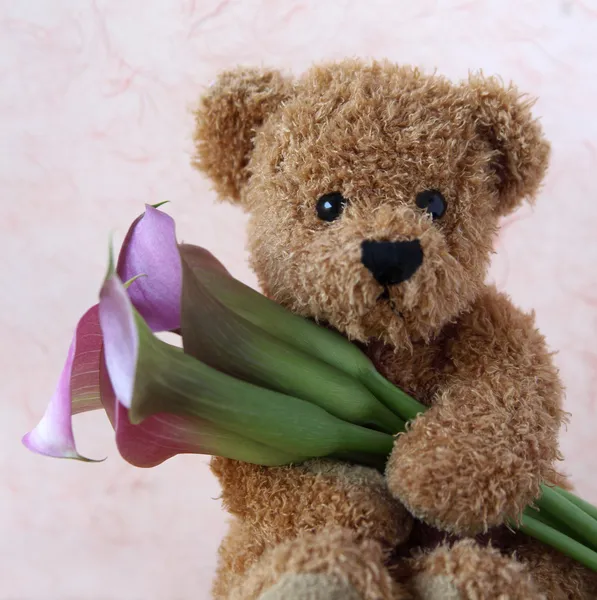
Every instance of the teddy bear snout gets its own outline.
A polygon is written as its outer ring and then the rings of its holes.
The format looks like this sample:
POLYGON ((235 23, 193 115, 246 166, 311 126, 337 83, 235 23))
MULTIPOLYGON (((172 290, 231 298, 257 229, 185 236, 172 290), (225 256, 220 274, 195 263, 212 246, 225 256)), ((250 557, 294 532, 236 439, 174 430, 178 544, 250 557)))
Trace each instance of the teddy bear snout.
POLYGON ((422 264, 423 260, 423 251, 419 240, 401 241, 394 242, 365 240, 361 246, 361 262, 368 269, 379 284, 385 287, 401 283, 411 278, 422 264))

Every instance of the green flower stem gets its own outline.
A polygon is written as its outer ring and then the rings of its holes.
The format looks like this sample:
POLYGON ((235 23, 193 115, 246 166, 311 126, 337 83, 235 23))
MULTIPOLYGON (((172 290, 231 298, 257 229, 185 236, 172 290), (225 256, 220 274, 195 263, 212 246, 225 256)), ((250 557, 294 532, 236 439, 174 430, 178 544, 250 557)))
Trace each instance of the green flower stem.
MULTIPOLYGON (((230 373, 261 385, 275 389, 280 392, 302 397, 297 391, 296 381, 280 381, 280 371, 288 371, 280 362, 292 365, 302 387, 310 381, 316 392, 303 399, 322 404, 325 410, 342 407, 345 414, 335 414, 340 418, 361 424, 373 424, 376 428, 395 433, 404 430, 404 418, 410 419, 423 410, 423 404, 413 413, 411 403, 417 403, 382 377, 375 369, 372 363, 359 348, 338 333, 293 313, 232 277, 213 255, 201 248, 182 244, 179 248, 183 262, 183 306, 185 296, 192 294, 187 319, 183 308, 183 324, 195 320, 198 326, 195 330, 205 335, 207 326, 214 324, 221 328, 223 323, 235 323, 232 331, 228 331, 225 350, 230 347, 230 334, 244 328, 251 335, 244 338, 252 340, 250 351, 252 362, 244 374, 236 372, 230 373), (365 406, 365 396, 358 388, 368 386, 365 380, 380 391, 377 398, 383 405, 373 408, 373 402, 367 402, 369 412, 364 419, 355 420, 347 417, 349 411, 354 412, 358 406, 365 406), (340 383, 339 375, 322 367, 321 361, 352 378, 351 391, 347 393, 339 387, 336 394, 330 387, 334 378, 340 383), (272 367, 275 373, 262 373, 260 380, 254 380, 258 371, 272 367), (310 363, 316 366, 305 375, 307 364, 303 354, 311 358, 310 363), (275 345, 263 335, 264 331, 284 345, 275 345), (242 319, 234 319, 229 311, 224 315, 223 306, 242 319), (256 343, 258 337, 266 344, 265 348, 258 347, 256 343), (299 352, 291 357, 287 345, 299 352), (298 365, 305 363, 305 371, 299 372, 298 365), (204 313, 197 315, 197 306, 201 306, 204 313), (211 317, 206 320, 207 308, 211 317), (393 420, 391 411, 398 417, 393 420), (247 322, 255 327, 247 327, 247 322)), ((185 351, 208 364, 214 360, 213 337, 207 345, 204 339, 193 342, 193 330, 182 332, 186 342, 185 351)), ((232 361, 228 355, 225 362, 228 367, 233 363, 237 368, 247 357, 247 351, 240 357, 238 349, 232 361)), ((210 365, 224 370, 221 363, 210 365)))
POLYGON ((364 385, 381 401, 393 412, 401 418, 407 421, 413 420, 417 415, 426 411, 427 407, 414 399, 384 378, 375 368, 364 370, 359 378, 364 385))
POLYGON ((584 543, 578 539, 578 535, 572 530, 560 522, 557 518, 552 515, 548 515, 545 511, 540 511, 529 506, 524 509, 524 514, 535 519, 573 539, 574 539, 580 543, 584 543))
POLYGON ((372 428, 385 433, 394 435, 405 430, 405 422, 397 416, 384 405, 379 403, 379 406, 372 406, 370 416, 368 421, 362 424, 363 427, 372 427, 372 428))
POLYGON ((544 512, 543 512, 529 506, 524 509, 524 514, 537 520, 555 529, 560 529, 560 528, 553 518, 549 516, 544 512))
POLYGON ((554 490, 560 495, 564 497, 581 509, 586 513, 591 516, 595 519, 597 519, 597 507, 590 503, 580 498, 574 494, 560 487, 555 487, 554 490))
POLYGON ((597 552, 594 551, 568 536, 531 516, 524 514, 522 518, 522 522, 517 527, 520 531, 554 548, 592 570, 597 572, 597 552))
POLYGON ((386 458, 392 451, 394 440, 394 436, 349 423, 346 423, 340 430, 339 434, 342 449, 346 448, 347 451, 371 456, 380 455, 386 458))
POLYGON ((550 516, 559 520, 577 534, 577 536, 593 547, 597 546, 597 520, 595 519, 575 504, 549 486, 542 484, 542 496, 536 501, 536 505, 550 516))

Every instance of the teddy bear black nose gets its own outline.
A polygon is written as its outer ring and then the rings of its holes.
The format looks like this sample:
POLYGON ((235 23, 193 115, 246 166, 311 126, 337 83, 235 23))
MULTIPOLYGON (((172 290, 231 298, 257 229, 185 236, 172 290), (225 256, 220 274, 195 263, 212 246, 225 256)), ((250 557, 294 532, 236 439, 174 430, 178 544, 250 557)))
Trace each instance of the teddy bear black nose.
POLYGON ((423 252, 419 240, 395 242, 387 242, 366 240, 362 244, 362 252, 361 259, 363 264, 381 285, 386 286, 398 284, 409 279, 423 263, 423 252))

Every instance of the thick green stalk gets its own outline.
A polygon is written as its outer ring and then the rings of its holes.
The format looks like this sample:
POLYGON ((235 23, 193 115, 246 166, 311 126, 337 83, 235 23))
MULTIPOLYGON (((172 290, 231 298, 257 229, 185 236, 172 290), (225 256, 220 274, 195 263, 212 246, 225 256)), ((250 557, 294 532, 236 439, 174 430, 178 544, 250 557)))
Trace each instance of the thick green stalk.
POLYGON ((591 516, 595 519, 597 519, 597 507, 590 503, 580 498, 574 494, 560 487, 554 487, 553 489, 559 494, 567 499, 574 504, 580 508, 586 513, 591 516))
POLYGON ((554 548, 592 570, 597 572, 597 553, 584 545, 534 518, 525 514, 522 518, 522 523, 517 527, 520 531, 554 548))
POLYGON ((592 517, 564 496, 555 491, 554 489, 546 485, 542 485, 542 495, 535 503, 541 510, 559 520, 573 531, 583 540, 593 547, 597 547, 597 520, 592 517))
POLYGON ((372 366, 370 369, 361 372, 360 379, 365 386, 391 410, 407 422, 414 419, 417 415, 426 411, 427 407, 408 395, 390 382, 384 377, 372 366))
POLYGON ((524 514, 541 522, 577 541, 583 543, 575 532, 562 523, 552 515, 547 514, 545 511, 540 511, 529 506, 524 509, 524 514))
MULTIPOLYGON (((537 520, 555 529, 561 530, 559 526, 554 519, 549 516, 544 512, 533 508, 529 506, 524 509, 524 514, 537 520)), ((568 532, 566 535, 570 535, 568 532)))
MULTIPOLYGON (((234 328, 253 326, 251 334, 254 339, 260 329, 282 343, 277 352, 271 340, 267 341, 269 358, 259 362, 261 370, 272 363, 272 358, 289 351, 285 346, 295 349, 298 353, 320 361, 357 380, 354 392, 361 384, 371 392, 391 411, 402 419, 411 419, 424 410, 424 406, 417 403, 380 375, 364 353, 340 334, 295 314, 232 277, 215 257, 205 250, 196 246, 180 245, 180 251, 183 262, 184 281, 190 282, 189 271, 200 286, 194 285, 193 301, 189 304, 195 312, 200 305, 204 311, 207 304, 217 309, 214 302, 227 308, 233 314, 241 318, 234 328), (201 294, 202 302, 198 305, 197 298, 201 294)), ((393 433, 403 430, 404 420, 401 424, 385 413, 386 428, 393 433)), ((232 322, 231 315, 222 315, 216 320, 221 324, 227 320, 232 322)), ((381 413, 374 423, 378 428, 383 420, 380 409, 375 410, 381 413)), ((233 361, 226 357, 227 364, 239 365, 239 360, 233 361)), ((258 369, 251 368, 251 375, 256 378, 258 369)), ((199 343, 196 347, 199 351, 208 346, 199 343)), ((289 394, 291 389, 276 389, 289 394)), ((264 375, 271 382, 271 373, 264 375)), ((205 355, 196 357, 205 360, 205 355)), ((205 335, 205 328, 200 332, 205 335)), ((343 405, 348 409, 348 402, 343 405)), ((263 380, 255 383, 263 384, 263 380)), ((202 316, 201 322, 206 323, 202 316)))

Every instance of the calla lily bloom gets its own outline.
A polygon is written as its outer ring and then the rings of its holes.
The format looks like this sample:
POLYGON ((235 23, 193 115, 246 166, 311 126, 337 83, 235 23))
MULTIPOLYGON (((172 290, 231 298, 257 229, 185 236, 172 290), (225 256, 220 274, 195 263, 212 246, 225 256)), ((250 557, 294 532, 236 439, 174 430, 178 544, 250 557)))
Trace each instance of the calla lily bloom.
MULTIPOLYGON (((131 282, 127 291, 130 302, 156 332, 177 329, 180 323, 181 267, 176 241, 174 221, 170 216, 154 207, 147 205, 145 213, 133 222, 125 238, 119 258, 117 271, 123 280, 131 282)), ((22 438, 24 445, 34 452, 52 457, 88 460, 77 451, 72 428, 72 415, 104 407, 100 391, 100 373, 103 339, 99 318, 99 305, 95 305, 86 312, 78 323, 57 388, 39 424, 22 438)))

